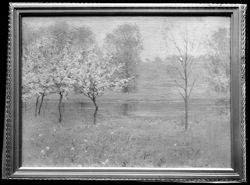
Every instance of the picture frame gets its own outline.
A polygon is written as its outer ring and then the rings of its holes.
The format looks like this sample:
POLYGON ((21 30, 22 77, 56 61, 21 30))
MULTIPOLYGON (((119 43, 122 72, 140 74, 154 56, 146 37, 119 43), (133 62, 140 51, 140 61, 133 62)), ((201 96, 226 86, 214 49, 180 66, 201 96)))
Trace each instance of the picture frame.
POLYGON ((7 179, 44 179, 91 180, 125 180, 148 181, 195 182, 246 182, 246 152, 245 109, 245 66, 246 54, 245 50, 246 36, 246 5, 242 4, 103 4, 59 3, 10 3, 9 8, 9 33, 6 89, 4 143, 2 171, 3 173, 2 178, 7 179), (33 17, 35 16, 49 17, 57 16, 61 17, 70 16, 166 16, 223 16, 230 17, 231 33, 230 49, 231 53, 231 59, 230 63, 231 71, 230 82, 231 88, 231 105, 230 109, 231 117, 231 168, 141 168, 93 167, 22 167, 22 132, 21 91, 21 79, 22 75, 21 68, 21 38, 22 26, 21 22, 23 17, 33 17))

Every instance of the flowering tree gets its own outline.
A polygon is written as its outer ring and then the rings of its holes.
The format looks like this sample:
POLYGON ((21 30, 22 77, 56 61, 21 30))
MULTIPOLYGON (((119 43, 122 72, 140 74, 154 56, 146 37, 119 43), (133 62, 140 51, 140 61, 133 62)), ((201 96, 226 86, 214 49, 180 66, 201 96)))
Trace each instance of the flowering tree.
POLYGON ((50 77, 48 75, 48 63, 52 56, 52 54, 50 50, 50 39, 47 37, 43 37, 38 39, 37 39, 32 42, 24 48, 23 53, 23 73, 22 86, 23 100, 24 102, 28 101, 33 98, 31 97, 36 97, 36 101, 35 116, 40 113, 41 108, 43 101, 45 95, 49 94, 51 86, 52 85, 50 77), (39 99, 41 96, 41 103, 40 101, 39 112, 38 109, 39 99))
POLYGON ((61 110, 62 100, 67 98, 69 92, 75 89, 75 79, 72 77, 75 70, 76 65, 74 65, 74 61, 78 60, 81 56, 82 51, 88 50, 94 41, 94 35, 88 27, 69 27, 66 22, 59 22, 52 26, 49 30, 52 37, 52 46, 51 50, 53 53, 53 58, 49 64, 49 75, 52 80, 53 84, 53 93, 59 94, 59 101, 58 105, 59 117, 59 122, 63 121, 62 120, 62 115, 61 110))
POLYGON ((58 105, 59 117, 59 122, 62 121, 61 107, 63 99, 67 99, 67 95, 72 89, 75 83, 71 76, 74 65, 72 65, 74 60, 77 60, 84 55, 80 52, 88 49, 94 41, 94 35, 88 27, 69 27, 66 22, 60 22, 60 21, 55 24, 46 28, 46 30, 42 30, 34 31, 34 33, 42 33, 41 35, 37 34, 31 38, 28 34, 24 35, 23 48, 23 79, 22 84, 23 100, 27 101, 33 97, 36 97, 36 104, 35 115, 37 115, 39 100, 41 96, 41 100, 38 113, 39 115, 45 95, 53 93, 59 94, 59 101, 58 105))
POLYGON ((75 66, 73 67, 74 71, 73 73, 74 79, 79 89, 80 93, 84 95, 90 99, 93 103, 95 107, 94 118, 93 124, 96 124, 96 115, 98 110, 98 106, 96 100, 100 96, 104 94, 107 89, 116 90, 120 90, 127 85, 131 78, 121 78, 114 74, 119 73, 122 69, 123 65, 121 64, 117 65, 111 62, 112 58, 111 56, 103 56, 101 52, 96 49, 91 50, 93 51, 89 51, 87 57, 83 60, 81 59, 75 62, 75 66))
POLYGON ((51 61, 48 65, 49 71, 47 74, 51 80, 52 85, 51 86, 51 92, 54 93, 59 94, 59 101, 58 105, 59 117, 59 122, 63 121, 62 120, 62 114, 61 109, 62 101, 63 99, 67 99, 68 93, 72 90, 72 86, 74 82, 71 76, 72 72, 72 64, 73 56, 70 49, 71 42, 70 44, 70 39, 69 37, 65 45, 61 48, 63 46, 57 47, 59 41, 54 38, 53 43, 53 47, 51 48, 53 53, 53 57, 51 61))
POLYGON ((225 28, 220 28, 219 30, 214 33, 208 41, 207 40, 209 62, 205 66, 208 72, 208 79, 210 86, 211 89, 218 94, 222 94, 227 95, 229 94, 230 86, 230 39, 229 34, 225 28))

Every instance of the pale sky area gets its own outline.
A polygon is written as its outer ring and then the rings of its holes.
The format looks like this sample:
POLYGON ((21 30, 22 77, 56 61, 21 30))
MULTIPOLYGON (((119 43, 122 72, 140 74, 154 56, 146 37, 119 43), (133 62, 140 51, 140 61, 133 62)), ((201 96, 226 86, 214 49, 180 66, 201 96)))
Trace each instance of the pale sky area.
MULTIPOLYGON (((141 35, 143 43, 143 50, 141 54, 142 60, 149 59, 153 59, 156 57, 164 58, 169 55, 176 54, 176 49, 171 43, 166 41, 166 36, 177 39, 177 44, 180 37, 179 37, 184 29, 188 30, 188 37, 192 40, 199 44, 196 49, 194 55, 198 56, 206 53, 206 48, 205 50, 204 44, 209 37, 210 37, 212 33, 220 28, 226 28, 229 35, 230 27, 230 17, 211 17, 207 16, 201 17, 172 17, 168 16, 156 17, 134 17, 70 17, 50 18, 46 17, 38 18, 23 18, 24 23, 31 26, 35 28, 45 27, 55 23, 55 21, 61 20, 65 20, 69 25, 76 26, 88 26, 93 31, 100 46, 102 45, 105 37, 107 33, 110 33, 120 25, 125 24, 136 24, 139 28, 141 35)), ((181 46, 181 41, 179 43, 181 46)))

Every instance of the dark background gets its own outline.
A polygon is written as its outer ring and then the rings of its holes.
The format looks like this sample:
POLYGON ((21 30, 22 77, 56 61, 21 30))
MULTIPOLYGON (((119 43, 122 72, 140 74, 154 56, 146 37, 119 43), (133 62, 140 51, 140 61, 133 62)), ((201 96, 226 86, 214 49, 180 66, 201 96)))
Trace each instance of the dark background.
MULTIPOLYGON (((8 33, 8 22, 9 6, 9 2, 33 2, 26 0, 24 1, 1 1, 0 12, 0 44, 1 48, 0 53, 1 60, 0 61, 0 87, 1 85, 0 92, 1 96, 0 97, 0 138, 1 140, 0 145, 1 157, 2 157, 2 153, 4 121, 5 101, 5 97, 6 75, 7 53, 8 33)), ((249 81, 250 72, 249 71, 249 31, 249 11, 247 11, 246 24, 247 24, 246 37, 246 50, 247 48, 246 55, 246 85, 247 85, 249 81)), ((0 179, 0 184, 21 184, 38 183, 43 182, 47 184, 48 182, 51 183, 61 184, 64 181, 44 181, 22 180, 4 180, 0 179)), ((130 0, 124 1, 126 0, 120 0, 119 3, 187 3, 187 1, 182 1, 178 0, 172 1, 141 1, 130 0)), ((236 1, 189 1, 189 3, 243 3, 248 5, 248 10, 250 7, 246 0, 236 1)), ((87 184, 99 183, 108 184, 118 183, 127 184, 132 182, 124 181, 119 182, 115 181, 88 181, 87 184)), ((249 136, 249 127, 247 124, 249 119, 247 114, 249 109, 248 100, 248 95, 246 95, 246 119, 247 139, 249 136)), ((101 3, 117 3, 114 1, 102 1, 86 1, 84 2, 101 3)), ((66 181, 66 183, 73 183, 82 184, 82 183, 86 184, 86 182, 78 181, 66 181)), ((249 181, 249 175, 247 167, 247 177, 249 181)), ((248 90, 248 87, 246 86, 246 91, 248 90)), ((72 2, 77 3, 77 0, 72 2)), ((49 2, 48 0, 44 2, 49 2)), ((56 2, 55 0, 51 2, 56 2)), ((58 2, 63 2, 62 0, 58 2)), ((84 1, 80 2, 83 3, 84 1)), ((248 138, 247 143, 248 145, 248 138)), ((3 159, 1 158, 0 161, 3 159)), ((1 173, 0 174, 1 179, 1 173)), ((35 2, 39 1, 34 1, 35 2)), ((2 161, 1 164, 2 166, 2 161)), ((1 172, 1 167, 0 171, 1 172)), ((141 182, 136 182, 139 183, 141 182)))

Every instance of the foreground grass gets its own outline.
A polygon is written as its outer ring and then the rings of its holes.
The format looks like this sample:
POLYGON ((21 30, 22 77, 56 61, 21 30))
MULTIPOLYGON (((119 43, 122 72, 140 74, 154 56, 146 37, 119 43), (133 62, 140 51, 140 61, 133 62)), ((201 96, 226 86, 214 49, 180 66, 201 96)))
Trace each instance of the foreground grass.
POLYGON ((170 119, 166 117, 150 117, 131 115, 129 116, 117 114, 107 111, 99 111, 96 125, 92 124, 93 114, 93 110, 89 109, 80 110, 73 107, 68 107, 63 113, 63 119, 62 123, 58 123, 57 110, 50 106, 48 106, 39 117, 34 117, 33 108, 31 107, 23 113, 23 166, 64 166, 93 167, 230 167, 230 151, 229 118, 226 114, 219 116, 214 113, 194 114, 190 116, 190 122, 189 129, 185 131, 180 117, 170 119))

